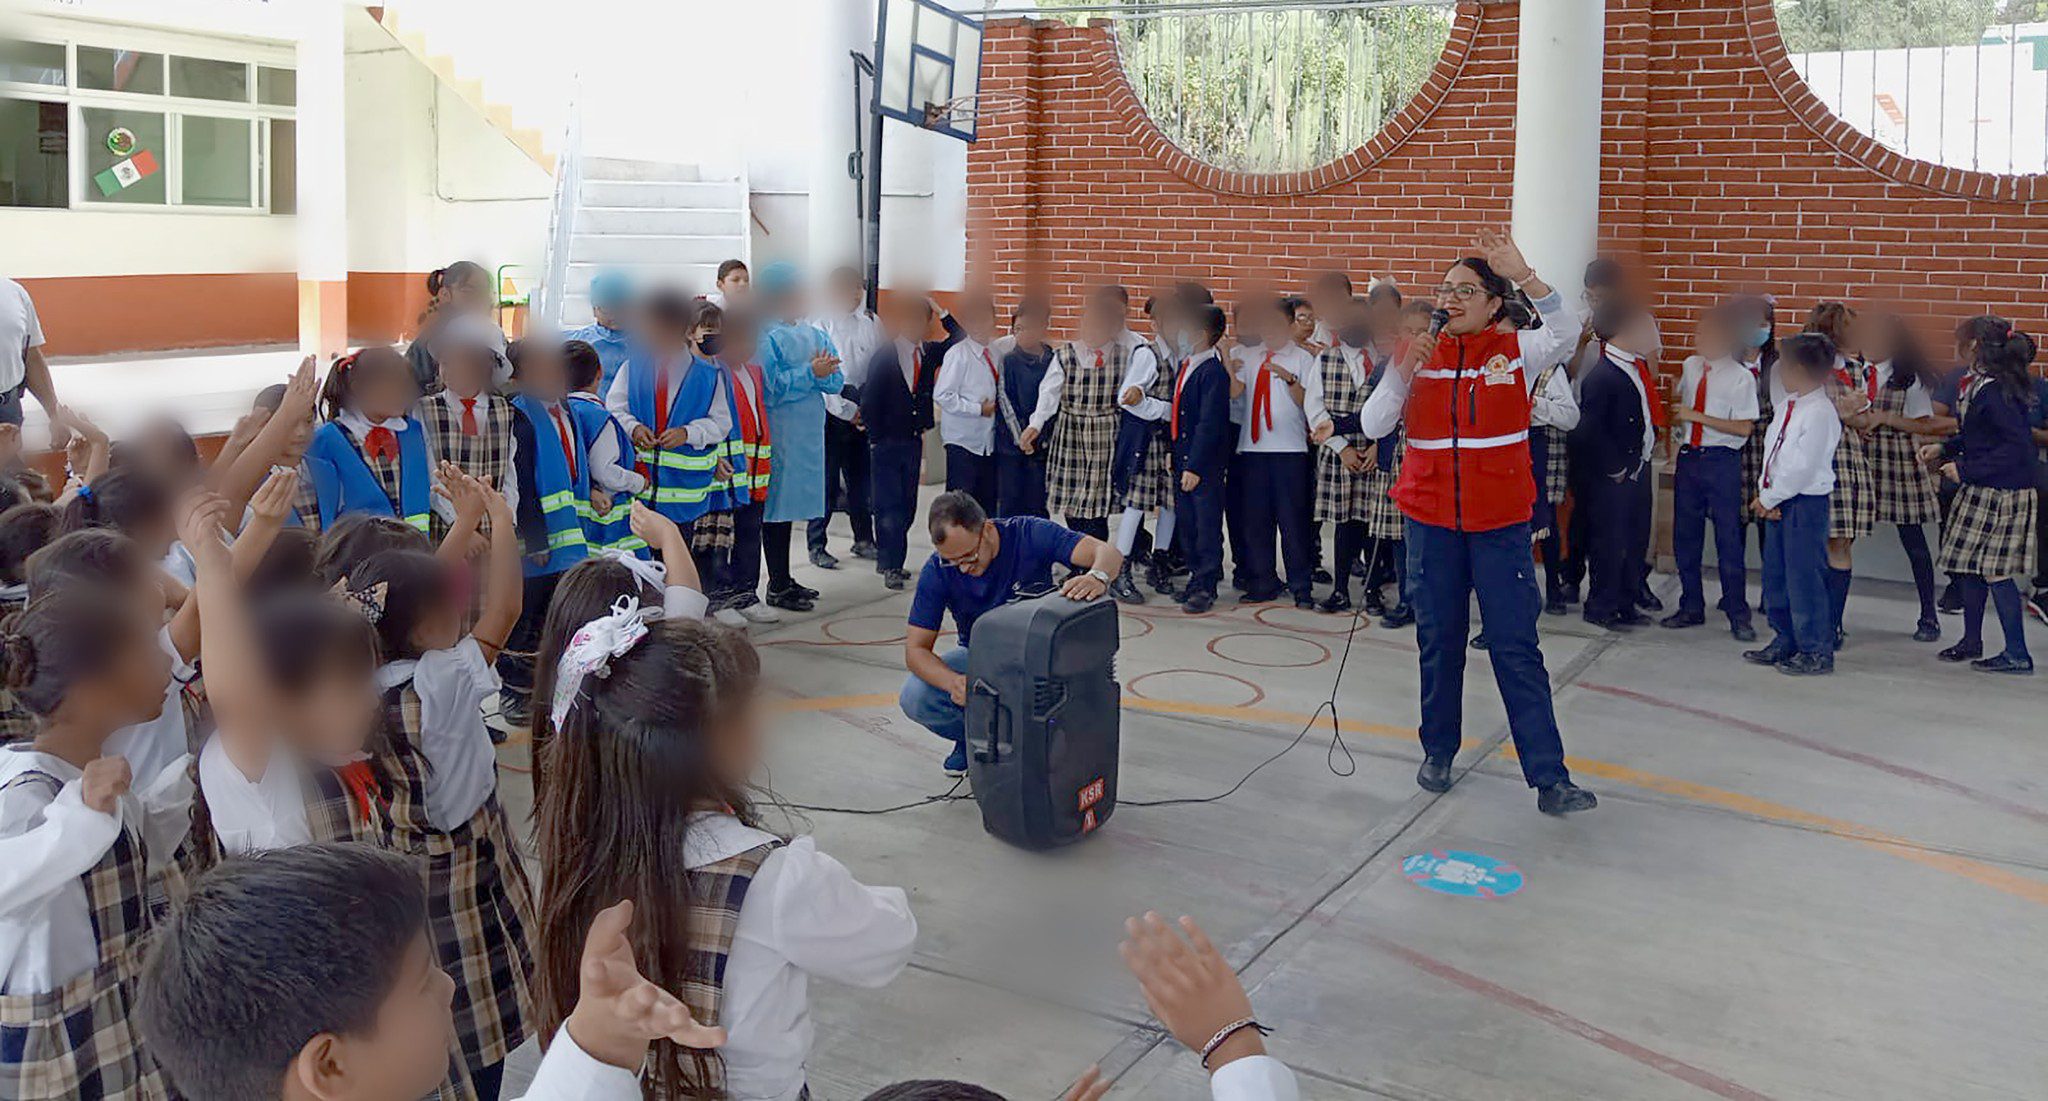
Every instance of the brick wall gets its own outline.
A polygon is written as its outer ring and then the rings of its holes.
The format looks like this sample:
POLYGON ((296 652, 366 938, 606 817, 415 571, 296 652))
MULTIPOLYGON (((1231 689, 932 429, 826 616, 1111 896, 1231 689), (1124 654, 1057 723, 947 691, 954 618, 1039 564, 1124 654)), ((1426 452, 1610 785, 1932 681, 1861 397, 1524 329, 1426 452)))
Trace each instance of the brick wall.
MULTIPOLYGON (((1298 286, 1306 273, 1329 267, 1396 277, 1405 287, 1432 285, 1481 227, 1506 224, 1511 194, 1517 4, 1461 3, 1447 50, 1422 91, 1370 144, 1331 165, 1288 175, 1239 175, 1192 161, 1153 127, 1121 73, 1109 28, 1011 20, 993 22, 987 36, 983 89, 1024 93, 1026 109, 986 121, 969 155, 969 272, 1007 297, 1034 283, 1051 289, 1062 318, 1070 321, 1086 286, 1116 280, 1139 290, 1184 277, 1204 281, 1223 299, 1260 284, 1298 286)), ((1965 314, 1995 309, 2038 331, 2048 323, 2048 181, 1958 171, 1901 159, 1832 117, 1792 74, 1766 0, 1608 0, 1602 181, 1602 245, 1639 256, 1673 332, 1685 334, 1696 311, 1730 289, 1770 290, 1792 311, 1823 297, 1896 300, 1940 328, 1965 314)))

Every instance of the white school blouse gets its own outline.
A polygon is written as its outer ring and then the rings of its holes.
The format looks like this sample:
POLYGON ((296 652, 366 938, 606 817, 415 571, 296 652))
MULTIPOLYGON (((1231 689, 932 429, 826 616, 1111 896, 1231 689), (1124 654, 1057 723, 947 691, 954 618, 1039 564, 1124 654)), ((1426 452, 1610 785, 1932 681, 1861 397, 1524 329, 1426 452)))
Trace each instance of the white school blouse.
POLYGON ((156 774, 135 773, 129 792, 118 798, 115 815, 98 812, 83 805, 82 770, 54 755, 21 748, 0 750, 0 785, 27 771, 47 772, 63 785, 53 797, 45 784, 25 784, 0 792, 0 995, 33 994, 53 990, 98 966, 99 954, 86 893, 80 880, 112 847, 124 821, 138 825, 150 855, 150 869, 161 867, 189 829, 192 788, 188 773, 189 757, 177 757, 156 774))
POLYGON ((126 757, 135 779, 156 776, 169 762, 188 756, 190 741, 182 699, 183 690, 198 674, 197 667, 182 658, 172 640, 170 630, 167 626, 158 633, 159 646, 170 658, 170 673, 166 683, 162 709, 154 719, 118 730, 106 743, 105 752, 126 757))
MULTIPOLYGON (((646 489, 646 478, 624 462, 626 457, 621 455, 617 434, 608 427, 598 433, 587 449, 587 458, 591 483, 594 488, 613 494, 639 495, 646 489)), ((584 390, 585 395, 603 404, 604 397, 584 390)))
MULTIPOLYGON (((1703 411, 1706 415, 1727 420, 1754 421, 1760 414, 1755 378, 1743 364, 1731 358, 1708 359, 1697 354, 1684 360, 1676 396, 1681 407, 1691 409, 1696 407, 1698 390, 1704 375, 1706 392, 1703 411)), ((1685 423, 1674 420, 1671 427, 1674 436, 1681 445, 1688 445, 1697 433, 1701 446, 1740 449, 1746 444, 1748 438, 1724 432, 1707 425, 1685 423)))
POLYGON ((470 635, 450 649, 430 651, 418 658, 394 661, 381 666, 374 675, 378 689, 383 692, 411 678, 421 704, 421 749, 431 768, 426 795, 427 814, 434 827, 449 832, 468 822, 496 789, 496 755, 481 710, 483 702, 501 689, 497 670, 484 657, 477 639, 470 635))
MULTIPOLYGON (((1905 392, 1903 414, 1907 419, 1916 419, 1934 416, 1932 399, 1922 380, 1916 378, 1905 392)), ((1881 393, 1889 384, 1893 370, 1892 360, 1878 362, 1874 367, 1877 386, 1881 393)))
MULTIPOLYGON (((860 988, 878 988, 891 982, 909 963, 918 929, 902 888, 863 886, 841 863, 818 851, 812 838, 800 837, 775 850, 761 865, 744 898, 725 972, 723 1014, 729 1040, 721 1050, 731 1101, 794 1101, 802 1093, 815 1027, 809 1013, 808 984, 812 976, 860 988)), ((688 867, 704 867, 774 840, 773 835, 746 826, 729 815, 704 813, 691 817, 685 842, 688 867)))
MULTIPOLYGON (((687 446, 700 449, 725 440, 731 435, 733 412, 726 395, 725 372, 715 370, 713 391, 707 414, 685 424, 687 446)), ((629 433, 642 424, 630 410, 630 361, 617 372, 604 400, 607 409, 629 433)), ((689 370, 700 369, 696 362, 686 362, 684 369, 664 369, 669 402, 673 403, 689 370)))
POLYGON ((1771 509, 1798 495, 1828 495, 1834 488, 1833 458, 1843 432, 1839 417, 1825 387, 1804 394, 1789 395, 1777 405, 1764 442, 1764 459, 1758 482, 1758 500, 1771 509))
MULTIPOLYGON (((1240 358, 1237 373, 1246 388, 1240 400, 1243 414, 1237 450, 1241 453, 1300 453, 1308 450, 1308 424, 1304 408, 1292 397, 1286 384, 1277 374, 1269 374, 1267 381, 1269 407, 1272 413, 1272 424, 1268 426, 1261 420, 1258 439, 1253 439, 1252 404, 1260 367, 1268 356, 1262 347, 1240 358)), ((1319 370, 1316 355, 1291 342, 1271 351, 1272 364, 1305 379, 1319 370)))
POLYGON ((526 1092, 518 1101, 640 1101, 642 1094, 638 1073, 598 1060, 578 1047, 565 1024, 558 1029, 542 1057, 526 1092))
MULTIPOLYGON (((1304 392, 1303 407, 1304 414, 1311 429, 1333 420, 1326 408, 1320 357, 1318 357, 1317 367, 1302 378, 1304 392)), ((1369 376, 1368 358, 1363 350, 1339 343, 1333 346, 1343 357, 1354 386, 1362 388, 1369 376)), ((1335 454, 1340 454, 1351 444, 1344 436, 1334 434, 1322 445, 1335 454)))
POLYGON ((938 411, 941 438, 945 444, 959 447, 977 456, 989 455, 993 448, 995 415, 982 412, 983 401, 995 401, 998 391, 994 351, 990 347, 965 336, 946 351, 939 368, 933 398, 938 411))
POLYGON ((217 730, 200 750, 197 769, 199 790, 204 795, 214 831, 225 854, 238 855, 311 843, 312 835, 306 812, 309 795, 306 772, 298 755, 282 744, 272 745, 262 777, 252 781, 232 762, 217 730))
POLYGON ((1170 411, 1170 402, 1145 395, 1145 391, 1157 380, 1161 367, 1157 350, 1148 342, 1131 352, 1125 375, 1119 386, 1116 400, 1119 410, 1131 413, 1135 418, 1156 423, 1166 418, 1170 411), (1142 392, 1137 403, 1128 406, 1123 404, 1123 394, 1134 386, 1142 392))

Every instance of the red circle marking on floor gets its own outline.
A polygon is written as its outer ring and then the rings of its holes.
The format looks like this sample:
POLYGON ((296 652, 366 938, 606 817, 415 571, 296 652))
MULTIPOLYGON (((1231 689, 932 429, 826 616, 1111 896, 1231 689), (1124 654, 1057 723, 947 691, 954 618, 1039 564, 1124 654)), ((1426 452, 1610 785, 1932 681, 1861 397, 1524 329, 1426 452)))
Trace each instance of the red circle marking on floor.
POLYGON ((1221 659, 1242 665, 1267 669, 1312 667, 1328 661, 1332 655, 1329 647, 1312 639, 1298 636, 1252 632, 1231 632, 1212 637, 1205 645, 1208 651, 1221 659), (1320 654, 1310 660, 1297 662, 1257 661, 1230 655, 1218 648, 1226 639, 1245 638, 1272 640, 1277 642, 1302 644, 1315 648, 1320 654))
MULTIPOLYGON (((1170 668, 1145 673, 1133 678, 1124 686, 1134 696, 1147 700, 1160 699, 1185 700, 1186 696, 1158 697, 1149 696, 1139 688, 1140 684, 1151 678, 1173 674, 1230 681, 1249 689, 1252 693, 1250 698, 1233 704, 1215 702, 1214 706, 1250 707, 1262 702, 1265 696, 1263 689, 1252 681, 1227 673, 1181 668, 1170 668)), ((1193 702, 1210 702, 1198 700, 1193 702)))

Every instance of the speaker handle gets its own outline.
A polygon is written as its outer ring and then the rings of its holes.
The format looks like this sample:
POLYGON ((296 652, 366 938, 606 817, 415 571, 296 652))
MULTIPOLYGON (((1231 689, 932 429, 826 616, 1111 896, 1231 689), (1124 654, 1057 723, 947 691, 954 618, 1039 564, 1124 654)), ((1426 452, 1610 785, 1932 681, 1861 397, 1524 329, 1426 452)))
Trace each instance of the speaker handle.
POLYGON ((989 697, 993 704, 995 720, 991 725, 986 746, 974 751, 974 759, 981 763, 988 764, 996 762, 1000 755, 1000 741, 999 732, 1001 725, 1008 721, 1008 709, 1003 704, 1000 695, 992 685, 984 679, 974 678, 969 681, 969 693, 989 697))

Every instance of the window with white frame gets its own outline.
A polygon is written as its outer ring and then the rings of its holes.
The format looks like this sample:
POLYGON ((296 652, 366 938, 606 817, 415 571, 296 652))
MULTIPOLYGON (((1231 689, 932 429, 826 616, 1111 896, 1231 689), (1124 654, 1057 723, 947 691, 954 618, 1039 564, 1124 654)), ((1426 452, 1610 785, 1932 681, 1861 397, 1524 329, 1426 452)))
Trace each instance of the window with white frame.
POLYGON ((294 211, 296 74, 285 61, 289 51, 244 52, 235 44, 187 46, 176 41, 122 43, 115 41, 0 40, 0 207, 44 207, 82 209, 196 209, 280 213, 294 211))

